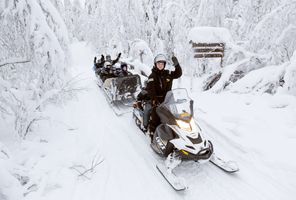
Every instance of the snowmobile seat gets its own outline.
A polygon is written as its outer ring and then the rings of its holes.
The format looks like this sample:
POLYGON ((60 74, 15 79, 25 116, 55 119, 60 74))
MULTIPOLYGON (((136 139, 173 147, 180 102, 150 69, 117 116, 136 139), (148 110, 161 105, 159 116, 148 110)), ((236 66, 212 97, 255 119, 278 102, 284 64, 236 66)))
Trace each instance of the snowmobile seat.
POLYGON ((138 87, 139 86, 141 85, 140 80, 140 76, 138 75, 127 75, 129 76, 121 77, 116 78, 115 82, 116 88, 117 86, 118 95, 122 95, 127 93, 131 93, 132 94, 136 92, 138 87))
POLYGON ((104 82, 105 82, 106 79, 112 78, 116 77, 114 74, 109 71, 105 69, 103 69, 99 75, 103 83, 104 82))

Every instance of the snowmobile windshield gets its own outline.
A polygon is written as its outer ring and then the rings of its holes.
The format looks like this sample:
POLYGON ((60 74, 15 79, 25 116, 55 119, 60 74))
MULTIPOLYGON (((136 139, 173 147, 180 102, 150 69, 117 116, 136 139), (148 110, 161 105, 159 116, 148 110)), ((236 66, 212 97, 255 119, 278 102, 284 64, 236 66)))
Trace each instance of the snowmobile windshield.
POLYGON ((164 102, 159 106, 163 106, 167 109, 173 114, 176 119, 179 119, 185 121, 190 121, 193 115, 192 110, 190 105, 192 101, 191 100, 188 95, 187 90, 184 88, 179 88, 170 91, 167 93, 164 102))

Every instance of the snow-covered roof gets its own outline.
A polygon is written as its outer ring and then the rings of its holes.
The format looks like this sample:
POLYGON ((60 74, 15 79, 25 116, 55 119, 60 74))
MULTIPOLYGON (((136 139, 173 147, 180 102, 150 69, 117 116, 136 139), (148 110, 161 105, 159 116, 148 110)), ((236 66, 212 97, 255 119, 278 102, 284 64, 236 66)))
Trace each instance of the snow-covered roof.
POLYGON ((230 33, 228 29, 227 28, 217 27, 194 27, 189 31, 188 38, 189 43, 190 41, 196 43, 232 43, 232 38, 230 33))

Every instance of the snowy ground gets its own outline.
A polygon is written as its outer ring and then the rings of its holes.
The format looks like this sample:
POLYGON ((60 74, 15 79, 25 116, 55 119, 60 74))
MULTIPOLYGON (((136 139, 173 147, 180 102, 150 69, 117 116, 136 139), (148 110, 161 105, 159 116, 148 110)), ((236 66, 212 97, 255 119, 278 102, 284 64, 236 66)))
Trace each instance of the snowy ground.
MULTIPOLYGON (((238 162, 240 170, 237 174, 229 175, 210 164, 199 165, 193 162, 186 162, 175 172, 186 179, 190 189, 184 192, 175 192, 156 170, 155 165, 160 159, 149 147, 148 139, 137 128, 134 124, 130 113, 120 117, 116 116, 106 101, 104 96, 95 83, 95 77, 92 70, 92 62, 94 53, 82 43, 72 44, 73 62, 73 75, 79 75, 83 78, 82 85, 87 88, 84 92, 79 93, 76 99, 62 108, 52 107, 46 111, 52 120, 42 122, 33 134, 25 141, 13 143, 5 134, 0 134, 3 147, 10 154, 8 159, 1 153, 0 161, 5 167, 0 170, 0 199, 16 199, 41 200, 64 199, 78 200, 83 199, 173 199, 242 200, 246 199, 267 200, 285 200, 292 199, 296 194, 296 160, 292 154, 296 151, 296 97, 284 96, 268 96, 241 95, 230 93, 215 94, 209 93, 194 93, 189 95, 195 100, 195 107, 196 117, 205 134, 213 141, 216 152, 220 155, 238 162), (8 176, 6 171, 22 176, 25 182, 22 188, 14 178, 8 176), (19 198, 25 193, 25 197, 19 198)), ((181 83, 186 82, 186 76, 181 83)), ((5 130, 1 125, 0 130, 5 130)))

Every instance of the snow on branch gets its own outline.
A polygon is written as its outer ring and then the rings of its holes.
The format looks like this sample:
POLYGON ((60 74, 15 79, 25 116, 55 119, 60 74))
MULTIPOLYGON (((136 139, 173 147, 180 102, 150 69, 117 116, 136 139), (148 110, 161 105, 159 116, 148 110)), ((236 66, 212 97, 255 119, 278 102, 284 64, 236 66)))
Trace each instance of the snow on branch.
POLYGON ((0 63, 0 67, 2 67, 6 65, 15 64, 22 64, 31 62, 31 60, 23 59, 11 59, 1 62, 0 63))

